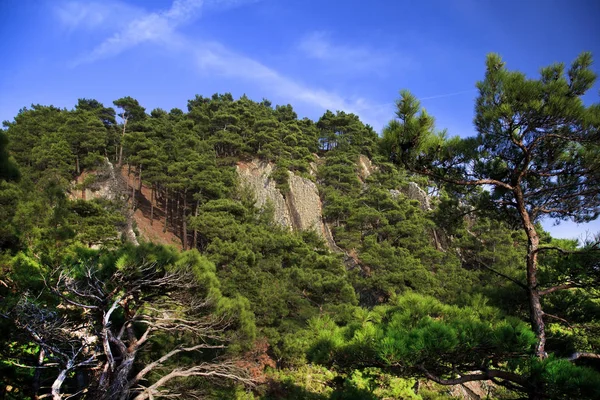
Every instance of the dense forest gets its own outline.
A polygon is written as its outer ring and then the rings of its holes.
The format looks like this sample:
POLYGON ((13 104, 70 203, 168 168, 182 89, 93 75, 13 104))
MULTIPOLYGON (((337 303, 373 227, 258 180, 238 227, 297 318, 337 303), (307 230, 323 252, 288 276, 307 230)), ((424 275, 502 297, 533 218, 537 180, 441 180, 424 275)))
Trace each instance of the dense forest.
POLYGON ((380 135, 353 114, 327 111, 318 121, 299 119, 292 106, 223 94, 189 99, 186 110, 147 110, 133 97, 120 98, 110 107, 92 99, 79 99, 72 110, 40 105, 23 108, 0 132, 0 399, 143 399, 166 398, 299 399, 519 399, 600 399, 600 235, 580 241, 552 238, 539 223, 542 218, 588 222, 600 214, 600 103, 585 105, 583 98, 596 82, 590 53, 583 53, 567 69, 560 63, 543 68, 536 79, 508 69, 498 55, 489 54, 475 107, 476 137, 452 137, 438 127, 410 91, 400 91, 396 113, 380 135), (239 172, 252 164, 268 170, 267 182, 281 198, 283 206, 263 199, 239 172), (304 208, 318 211, 318 229, 304 228, 295 181, 318 192, 317 200, 304 208), (276 218, 282 206, 292 210, 287 224, 276 218))

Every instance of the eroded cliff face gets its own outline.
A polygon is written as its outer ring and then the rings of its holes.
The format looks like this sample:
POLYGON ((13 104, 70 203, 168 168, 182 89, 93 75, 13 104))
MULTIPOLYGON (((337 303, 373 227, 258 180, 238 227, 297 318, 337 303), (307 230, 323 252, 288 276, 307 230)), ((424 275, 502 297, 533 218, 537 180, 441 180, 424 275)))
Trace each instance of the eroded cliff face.
POLYGON ((390 193, 395 200, 401 193, 405 195, 408 199, 413 200, 417 200, 424 211, 428 211, 432 209, 431 204, 431 199, 429 195, 414 182, 409 182, 407 187, 399 189, 398 190, 394 189, 390 190, 390 193))
POLYGON ((364 155, 359 156, 358 164, 359 178, 364 183, 367 179, 373 172, 377 171, 377 167, 373 165, 371 161, 368 157, 364 155))
POLYGON ((112 201, 119 200, 123 200, 123 196, 126 191, 122 183, 118 178, 113 165, 110 161, 106 160, 97 170, 83 173, 73 182, 74 188, 71 193, 70 197, 74 199, 92 200, 93 199, 104 199, 112 201), (75 185, 80 186, 75 189, 75 185))
MULTIPOLYGON (((347 253, 337 246, 330 229, 323 221, 322 205, 317 186, 312 180, 288 172, 289 192, 284 195, 277 187, 276 182, 270 178, 275 166, 271 163, 256 159, 249 162, 239 162, 236 169, 242 185, 250 188, 256 196, 256 208, 263 208, 269 203, 273 206, 275 222, 287 229, 299 231, 312 230, 325 240, 330 250, 340 253, 347 253)), ((427 211, 431 209, 431 202, 428 194, 415 183, 411 182, 406 188, 390 191, 393 197, 397 197, 401 193, 410 199, 419 201, 422 209, 427 211)), ((370 175, 377 170, 368 157, 361 155, 358 161, 358 173, 363 184, 370 175)), ((311 163, 311 175, 315 176, 318 163, 311 163)))
POLYGON ((242 185, 246 186, 254 192, 256 199, 255 207, 259 208, 263 208, 269 203, 272 205, 274 213, 274 219, 276 223, 291 230, 293 228, 291 216, 285 199, 281 192, 277 189, 275 181, 270 178, 274 168, 274 164, 258 160, 254 160, 250 162, 239 162, 236 169, 242 185))
POLYGON ((125 204, 127 200, 127 185, 120 175, 115 169, 114 165, 106 158, 104 162, 97 170, 80 175, 73 183, 73 188, 70 194, 70 198, 87 200, 98 199, 104 199, 112 201, 124 202, 122 212, 126 219, 126 224, 119 230, 127 241, 135 245, 139 245, 137 238, 133 229, 133 216, 130 209, 125 204), (86 184, 86 181, 91 182, 86 184))
POLYGON ((288 172, 288 179, 289 191, 284 196, 276 186, 276 182, 270 177, 274 168, 274 164, 258 160, 254 160, 250 162, 240 162, 237 166, 237 172, 242 184, 252 189, 256 197, 256 207, 261 208, 270 203, 273 207, 275 222, 288 229, 301 231, 312 230, 329 242, 323 222, 322 211, 322 205, 316 184, 311 180, 288 172))
POLYGON ((286 204, 292 217, 292 227, 297 230, 312 230, 316 231, 322 235, 323 230, 322 213, 322 206, 317 186, 313 181, 296 175, 292 172, 288 172, 289 175, 288 180, 290 190, 286 197, 286 204))

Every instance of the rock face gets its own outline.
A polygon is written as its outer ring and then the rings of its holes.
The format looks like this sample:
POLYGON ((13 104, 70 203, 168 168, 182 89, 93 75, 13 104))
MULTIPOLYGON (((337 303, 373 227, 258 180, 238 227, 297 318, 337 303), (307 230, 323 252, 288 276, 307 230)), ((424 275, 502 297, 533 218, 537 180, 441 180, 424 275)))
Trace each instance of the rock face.
POLYGON ((288 171, 289 176, 288 180, 290 190, 287 196, 286 201, 290 213, 292 217, 293 228, 299 230, 314 230, 324 237, 323 231, 322 210, 322 206, 317 187, 313 181, 296 175, 288 171))
POLYGON ((237 173, 243 185, 250 188, 254 193, 256 197, 256 207, 261 208, 269 203, 273 206, 275 222, 291 230, 293 228, 291 215, 286 204, 286 200, 276 186, 276 182, 270 178, 274 168, 273 164, 258 160, 254 160, 250 162, 241 162, 237 164, 237 173))
POLYGON ((359 158, 358 162, 359 172, 359 177, 363 183, 364 183, 369 176, 375 171, 378 169, 374 166, 371 161, 368 157, 364 155, 360 155, 359 158))
POLYGON ((412 200, 416 200, 420 202, 421 208, 425 211, 431 210, 431 202, 430 198, 426 192, 422 189, 414 182, 409 182, 408 186, 399 190, 394 189, 390 190, 390 194, 391 194, 393 198, 397 198, 400 194, 404 194, 408 198, 412 200))
POLYGON ((88 184, 82 190, 73 190, 70 198, 85 199, 83 200, 100 199, 104 199, 113 201, 118 200, 122 200, 126 190, 123 184, 118 178, 114 167, 112 163, 106 159, 102 166, 95 171, 83 174, 76 178, 74 184, 78 184, 81 185, 88 177, 93 176, 94 178, 93 183, 88 184))
MULTIPOLYGON (((250 188, 256 196, 256 207, 261 208, 270 203, 273 207, 275 222, 287 229, 301 231, 312 230, 324 239, 331 251, 347 254, 344 250, 337 246, 330 229, 323 221, 322 206, 317 186, 312 180, 288 172, 289 192, 283 195, 277 187, 275 181, 269 177, 274 169, 274 164, 255 159, 250 162, 238 162, 237 167, 237 173, 243 185, 250 188)), ((419 201, 422 209, 427 211, 431 209, 431 202, 429 196, 415 182, 410 182, 406 188, 390 191, 393 197, 397 197, 402 193, 410 199, 419 201)), ((359 176, 363 182, 376 170, 368 157, 361 155, 358 162, 359 176)), ((317 167, 316 163, 311 169, 315 171, 317 167)))
MULTIPOLYGON (((89 175, 95 176, 94 181, 83 189, 73 189, 70 196, 73 199, 93 200, 91 199, 104 199, 112 201, 121 201, 125 202, 128 191, 126 184, 120 175, 116 171, 113 164, 106 158, 104 164, 97 170, 80 176, 72 183, 75 185, 81 185, 89 175)), ((137 238, 133 230, 133 216, 130 209, 124 205, 123 214, 127 220, 126 224, 120 231, 129 242, 135 245, 139 245, 137 238)))
POLYGON ((317 186, 312 180, 298 176, 288 171, 289 192, 284 196, 277 188, 276 183, 269 177, 274 168, 273 164, 258 160, 254 160, 250 162, 240 162, 237 166, 237 172, 242 184, 252 189, 256 197, 256 207, 260 208, 269 203, 273 206, 275 222, 291 230, 313 230, 327 242, 330 246, 334 245, 331 235, 327 235, 327 229, 323 222, 322 213, 322 206, 317 186))

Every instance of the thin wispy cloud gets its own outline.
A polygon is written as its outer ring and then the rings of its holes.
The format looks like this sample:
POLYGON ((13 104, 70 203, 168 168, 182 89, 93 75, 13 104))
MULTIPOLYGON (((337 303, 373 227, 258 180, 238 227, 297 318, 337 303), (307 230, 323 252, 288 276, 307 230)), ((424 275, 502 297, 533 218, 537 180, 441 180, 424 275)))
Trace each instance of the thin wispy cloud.
POLYGON ((426 100, 442 98, 451 97, 472 93, 476 93, 477 89, 472 89, 470 90, 466 90, 457 92, 442 94, 424 97, 423 97, 418 100, 426 100))
MULTIPOLYGON (((204 6, 214 9, 220 5, 227 8, 249 2, 247 0, 175 0, 169 9, 159 12, 147 12, 131 20, 87 53, 76 59, 72 66, 94 62, 105 58, 114 57, 127 50, 148 42, 169 48, 185 63, 193 63, 197 68, 197 73, 209 76, 219 75, 246 81, 258 85, 269 95, 278 97, 287 102, 300 102, 324 110, 341 110, 357 114, 366 122, 377 128, 383 126, 389 114, 377 106, 373 106, 367 99, 359 97, 346 97, 334 92, 314 87, 290 78, 255 59, 230 49, 218 42, 209 42, 187 37, 178 29, 198 19, 204 6)), ((333 50, 340 56, 342 52, 346 53, 344 62, 354 61, 360 68, 384 63, 385 59, 369 58, 366 49, 349 49, 333 46, 333 50)), ((73 13, 69 16, 65 14, 60 17, 62 21, 75 21, 81 14, 90 19, 94 8, 84 12, 76 8, 68 8, 73 13)), ((326 52, 329 47, 314 50, 314 55, 326 59, 332 55, 326 52)))
POLYGON ((388 111, 372 105, 368 100, 362 97, 348 98, 326 90, 311 87, 288 77, 254 59, 232 51, 218 43, 210 43, 194 46, 194 55, 196 64, 202 72, 241 79, 258 84, 275 95, 286 99, 291 102, 300 102, 318 107, 324 110, 342 110, 360 115, 365 122, 377 127, 382 126, 387 119, 388 111))
MULTIPOLYGON (((130 48, 146 42, 153 42, 172 43, 176 41, 175 29, 180 26, 193 20, 197 17, 204 2, 203 0, 175 0, 170 8, 163 12, 157 12, 147 13, 133 19, 117 32, 103 41, 90 52, 73 61, 72 66, 76 66, 80 64, 93 62, 103 58, 115 56, 130 48)), ((78 12, 81 16, 81 11, 74 8, 62 9, 63 21, 75 20, 78 14, 72 14, 71 19, 68 15, 68 11, 78 12)), ((89 11, 85 16, 93 11, 89 11)))
POLYGON ((142 10, 125 3, 118 1, 88 1, 84 2, 69 0, 71 1, 62 1, 54 3, 53 11, 58 21, 60 26, 70 31, 73 31, 81 29, 91 31, 102 29, 113 29, 122 27, 128 22, 138 17, 143 14, 142 10))
POLYGON ((408 66, 411 62, 408 57, 401 57, 394 51, 389 49, 381 50, 355 44, 349 44, 335 43, 332 38, 331 34, 321 31, 317 31, 306 35, 298 44, 297 49, 306 57, 320 62, 331 67, 338 73, 342 72, 351 73, 381 73, 393 64, 395 68, 408 66))

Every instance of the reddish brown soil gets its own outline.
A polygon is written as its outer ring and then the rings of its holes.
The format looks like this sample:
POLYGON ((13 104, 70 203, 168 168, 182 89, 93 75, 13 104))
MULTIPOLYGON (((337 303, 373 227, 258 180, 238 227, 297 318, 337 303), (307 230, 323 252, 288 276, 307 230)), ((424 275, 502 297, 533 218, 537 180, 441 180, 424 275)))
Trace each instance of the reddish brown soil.
MULTIPOLYGON (((86 200, 85 195, 85 190, 71 190, 70 194, 69 192, 69 197, 73 200, 86 200)), ((83 171, 80 175, 75 178, 75 184, 79 184, 83 183, 87 176, 95 174, 95 171, 83 171)))
MULTIPOLYGON (((142 238, 147 241, 159 244, 171 245, 182 250, 182 242, 175 232, 176 227, 170 222, 167 231, 163 233, 165 216, 163 204, 156 204, 155 200, 153 221, 150 220, 151 208, 151 189, 143 184, 141 192, 137 190, 135 198, 136 204, 136 209, 134 213, 134 221, 136 222, 137 228, 142 238)), ((127 183, 128 189, 131 194, 131 186, 133 183, 134 175, 133 171, 128 177, 128 166, 123 166, 121 170, 122 175, 127 183)), ((136 188, 139 183, 135 180, 136 188)))

